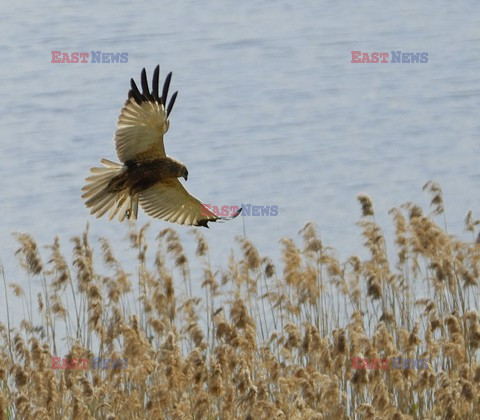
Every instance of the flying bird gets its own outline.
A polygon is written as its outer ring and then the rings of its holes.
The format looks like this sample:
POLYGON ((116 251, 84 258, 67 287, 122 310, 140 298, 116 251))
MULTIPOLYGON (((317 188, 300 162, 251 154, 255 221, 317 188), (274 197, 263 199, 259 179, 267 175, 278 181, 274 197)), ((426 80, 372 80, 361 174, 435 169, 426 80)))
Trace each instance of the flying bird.
POLYGON ((230 217, 221 217, 211 212, 196 198, 188 193, 178 178, 184 178, 187 182, 188 170, 183 163, 166 155, 163 138, 170 125, 169 117, 179 92, 175 92, 167 102, 167 98, 172 75, 171 71, 166 77, 161 94, 159 96, 159 84, 160 66, 154 70, 151 92, 149 89, 145 67, 141 74, 141 92, 132 78, 129 94, 119 116, 114 137, 117 155, 121 163, 113 162, 107 159, 101 159, 102 167, 91 168, 92 175, 86 178, 87 183, 82 189, 85 203, 98 218, 107 213, 110 220, 118 216, 119 221, 126 219, 137 219, 139 205, 151 217, 181 224, 208 227, 208 222, 234 219, 240 213, 241 209, 230 217))

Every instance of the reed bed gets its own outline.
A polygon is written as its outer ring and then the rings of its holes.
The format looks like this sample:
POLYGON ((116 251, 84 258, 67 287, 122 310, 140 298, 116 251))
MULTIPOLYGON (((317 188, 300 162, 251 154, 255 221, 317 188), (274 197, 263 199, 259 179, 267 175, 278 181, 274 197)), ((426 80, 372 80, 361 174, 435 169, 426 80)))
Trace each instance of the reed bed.
POLYGON ((123 268, 107 238, 91 244, 87 228, 81 236, 72 239, 73 253, 67 258, 57 237, 48 248, 48 258, 42 259, 34 239, 26 233, 18 234, 18 259, 27 276, 27 284, 42 284, 39 294, 3 279, 6 317, 0 325, 0 420, 7 419, 279 419, 477 419, 480 412, 480 366, 477 359, 480 342, 479 301, 480 240, 476 238, 479 223, 469 211, 464 225, 472 240, 461 240, 447 233, 440 187, 431 181, 425 187, 432 195, 432 210, 428 215, 412 202, 390 210, 396 231, 391 256, 386 249, 386 241, 369 196, 358 196, 362 214, 359 223, 367 257, 352 256, 341 263, 334 249, 323 244, 313 224, 309 223, 299 231, 300 240, 281 239, 282 259, 278 263, 260 255, 248 238, 238 238, 238 253, 230 257, 222 270, 214 271, 209 262, 209 247, 200 230, 191 231, 202 275, 192 275, 189 259, 174 228, 162 229, 152 247, 145 239, 148 224, 138 229, 132 226, 129 238, 136 269, 129 273, 123 268), (353 369, 353 357, 371 360, 397 358, 427 360, 425 369, 353 369), (53 356, 68 360, 97 358, 128 361, 128 367, 73 369, 52 369, 53 356), (11 325, 12 306, 25 315, 19 325, 11 325))

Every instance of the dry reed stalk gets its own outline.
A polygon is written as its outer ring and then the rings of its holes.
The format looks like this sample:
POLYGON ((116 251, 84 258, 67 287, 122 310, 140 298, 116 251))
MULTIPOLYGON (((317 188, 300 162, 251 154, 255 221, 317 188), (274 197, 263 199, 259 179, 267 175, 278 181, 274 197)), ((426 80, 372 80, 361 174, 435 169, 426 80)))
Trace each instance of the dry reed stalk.
POLYGON ((10 284, 11 299, 20 298, 28 316, 16 326, 0 324, 0 420, 10 418, 226 418, 294 418, 305 419, 362 418, 414 419, 440 417, 475 419, 480 409, 480 367, 476 357, 480 342, 478 279, 480 272, 480 248, 474 239, 478 223, 470 212, 464 221, 473 241, 463 241, 448 234, 433 218, 445 216, 441 188, 430 182, 425 187, 432 195, 433 215, 425 216, 421 208, 410 203, 391 210, 395 227, 396 262, 392 264, 381 227, 376 222, 372 200, 364 194, 358 197, 362 211, 360 225, 368 258, 353 256, 340 263, 335 250, 323 244, 314 224, 308 223, 300 230, 301 246, 289 237, 281 240, 282 254, 281 265, 261 255, 247 238, 238 238, 240 255, 231 254, 224 270, 214 271, 210 264, 209 243, 195 230, 196 256, 202 268, 199 285, 205 289, 203 299, 193 293, 189 261, 177 232, 169 227, 157 235, 157 249, 150 250, 147 239, 148 225, 130 231, 130 244, 136 255, 136 268, 131 275, 123 269, 107 239, 99 239, 100 259, 90 244, 88 230, 74 239, 71 261, 63 255, 58 237, 52 243, 48 263, 43 265, 35 240, 26 234, 18 234, 20 263, 29 279, 41 279, 42 291, 37 296, 39 317, 35 317, 30 289, 26 297, 20 283, 10 284), (101 358, 128 361, 126 368, 92 369, 52 369, 52 359, 61 340, 67 348, 60 357, 68 360, 101 358), (391 360, 397 358, 426 361, 424 368, 395 369, 391 360), (374 360, 388 359, 388 369, 375 368, 374 360), (365 369, 353 364, 352 358, 366 359, 365 369), (183 281, 184 292, 177 292, 183 281))

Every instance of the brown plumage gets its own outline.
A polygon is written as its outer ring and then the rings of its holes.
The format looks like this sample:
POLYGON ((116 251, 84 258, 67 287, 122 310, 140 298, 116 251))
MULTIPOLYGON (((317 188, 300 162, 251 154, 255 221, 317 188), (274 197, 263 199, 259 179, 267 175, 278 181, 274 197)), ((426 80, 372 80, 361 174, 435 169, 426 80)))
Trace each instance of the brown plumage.
POLYGON ((132 78, 128 98, 120 114, 114 138, 118 157, 122 165, 102 158, 101 162, 104 167, 91 168, 92 175, 86 178, 87 183, 82 190, 86 206, 91 208, 91 213, 99 217, 108 212, 110 220, 117 216, 120 221, 137 218, 139 204, 149 216, 176 223, 208 227, 208 222, 232 219, 238 215, 239 211, 231 217, 219 217, 204 207, 200 201, 188 193, 177 178, 188 179, 188 170, 184 164, 167 156, 164 149, 163 135, 169 130, 169 116, 175 102, 178 91, 173 94, 167 106, 167 99, 172 73, 167 74, 161 96, 159 96, 159 66, 156 66, 153 77, 153 88, 150 93, 145 68, 141 74, 141 93, 132 78))

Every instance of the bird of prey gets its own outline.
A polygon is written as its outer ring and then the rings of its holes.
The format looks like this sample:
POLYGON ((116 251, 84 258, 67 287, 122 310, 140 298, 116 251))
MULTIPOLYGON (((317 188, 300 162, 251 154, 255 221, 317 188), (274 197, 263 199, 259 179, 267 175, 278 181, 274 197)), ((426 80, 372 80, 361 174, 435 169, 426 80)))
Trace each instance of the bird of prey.
POLYGON ((177 91, 167 100, 172 73, 167 74, 160 97, 159 92, 159 82, 160 66, 154 70, 151 92, 149 89, 145 67, 141 74, 141 93, 132 78, 128 97, 118 119, 117 126, 114 137, 117 155, 121 163, 116 163, 106 159, 100 160, 104 167, 95 167, 91 169, 92 175, 86 178, 87 183, 82 189, 86 206, 92 209, 90 213, 100 217, 107 213, 111 221, 116 215, 120 221, 137 218, 139 204, 150 217, 181 224, 208 227, 208 222, 232 219, 238 215, 241 209, 230 217, 220 217, 204 207, 200 201, 188 193, 178 178, 188 179, 188 170, 184 164, 166 155, 163 138, 169 127, 169 117, 177 96, 177 91))

